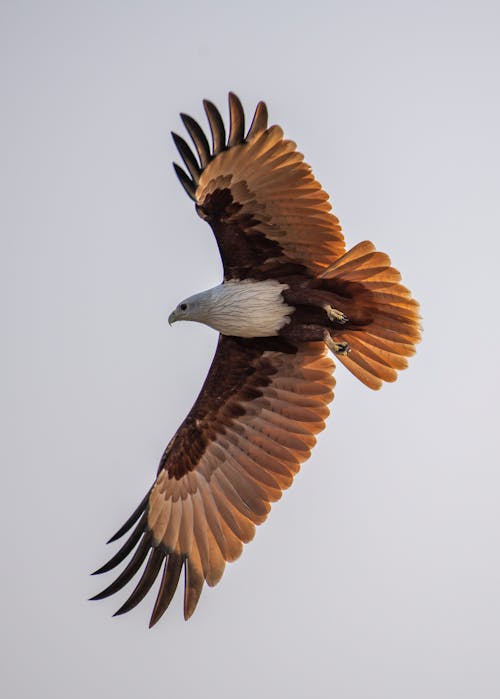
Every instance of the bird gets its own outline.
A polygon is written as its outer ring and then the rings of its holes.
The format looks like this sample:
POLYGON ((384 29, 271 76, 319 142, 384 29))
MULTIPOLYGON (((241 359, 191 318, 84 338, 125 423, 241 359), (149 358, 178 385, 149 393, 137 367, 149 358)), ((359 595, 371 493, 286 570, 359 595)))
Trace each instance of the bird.
POLYGON ((168 608, 184 570, 184 619, 192 617, 205 583, 212 587, 220 581, 227 563, 237 559, 284 490, 289 488, 302 463, 308 458, 327 417, 333 396, 335 360, 341 363, 366 386, 377 391, 384 382, 392 382, 406 365, 421 337, 419 306, 385 253, 377 251, 372 241, 363 241, 347 251, 339 222, 327 196, 293 141, 286 139, 280 125, 269 125, 266 103, 259 101, 247 131, 241 100, 230 92, 228 134, 220 111, 208 99, 203 102, 211 137, 211 144, 197 121, 185 114, 179 115, 194 147, 176 133, 171 134, 185 167, 174 164, 175 173, 199 215, 212 228, 224 267, 221 284, 181 301, 169 316, 169 323, 192 321, 208 325, 220 334, 210 370, 193 407, 164 450, 153 485, 131 516, 108 543, 129 535, 120 549, 94 575, 109 572, 128 558, 125 567, 111 584, 91 599, 102 599, 119 591, 135 577, 138 583, 115 615, 126 613, 140 603, 159 577, 160 581, 149 625, 155 625, 168 608))

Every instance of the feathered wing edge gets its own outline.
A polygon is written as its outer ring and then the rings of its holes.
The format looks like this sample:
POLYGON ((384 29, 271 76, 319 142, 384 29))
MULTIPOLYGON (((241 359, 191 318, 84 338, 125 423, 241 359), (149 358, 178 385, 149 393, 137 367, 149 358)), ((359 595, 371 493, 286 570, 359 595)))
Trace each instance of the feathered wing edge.
POLYGON ((126 566, 115 580, 101 592, 91 598, 91 600, 103 599, 121 590, 137 573, 149 554, 145 568, 136 586, 124 604, 115 612, 114 617, 126 613, 139 604, 149 591, 157 578, 163 564, 160 586, 149 624, 150 628, 159 620, 169 605, 176 590, 183 567, 185 572, 184 616, 186 620, 192 615, 201 593, 204 581, 193 569, 186 557, 171 551, 161 545, 154 545, 152 532, 147 528, 148 502, 150 491, 127 521, 107 543, 113 542, 124 536, 136 524, 135 528, 115 555, 104 565, 92 574, 96 575, 108 572, 123 562, 136 546, 135 551, 126 566))
MULTIPOLYGON (((129 532, 129 537, 115 555, 95 573, 109 572, 131 555, 124 569, 108 587, 92 599, 102 599, 119 591, 135 576, 146 561, 141 577, 129 597, 115 614, 123 614, 137 605, 149 591, 163 566, 160 586, 149 626, 154 625, 166 610, 174 594, 183 568, 185 573, 184 616, 187 620, 194 612, 205 581, 212 586, 220 580, 226 563, 239 557, 244 544, 253 538, 256 525, 265 521, 271 506, 292 483, 301 463, 308 458, 317 433, 324 428, 335 381, 332 374, 334 367, 323 343, 307 343, 293 353, 263 349, 256 354, 255 345, 248 341, 252 367, 244 364, 245 348, 235 364, 242 367, 239 392, 227 394, 225 408, 205 425, 210 436, 206 450, 180 479, 173 478, 177 457, 172 461, 168 447, 154 486, 128 520, 109 541, 115 541, 129 532), (234 421, 226 422, 225 414, 234 416, 234 421)), ((226 361, 219 360, 217 369, 234 376, 226 361)), ((227 338, 225 342, 235 345, 235 338, 227 338)), ((177 434, 185 429, 185 421, 177 434)))
POLYGON ((326 268, 345 252, 345 244, 338 218, 333 214, 328 194, 324 191, 293 141, 284 138, 283 130, 277 125, 267 127, 267 109, 263 101, 258 104, 250 127, 245 137, 245 123, 242 104, 234 94, 229 93, 229 132, 227 136, 221 115, 213 104, 205 100, 204 105, 212 136, 210 145, 200 126, 189 115, 180 115, 194 145, 193 150, 179 134, 171 134, 185 166, 174 165, 177 176, 189 196, 195 201, 197 213, 212 227, 222 259, 225 279, 264 278, 306 271, 314 275, 326 268))
POLYGON ((196 202, 196 191, 202 171, 221 152, 240 143, 244 143, 267 129, 268 117, 267 108, 264 102, 260 101, 257 106, 249 129, 245 137, 245 120, 243 108, 239 98, 230 91, 229 96, 230 128, 227 139, 223 120, 216 106, 208 100, 202 101, 209 124, 213 143, 211 148, 204 133, 196 121, 188 115, 181 113, 181 118, 193 142, 197 157, 183 138, 172 131, 172 136, 186 168, 187 172, 174 162, 173 167, 180 182, 191 199, 196 202))

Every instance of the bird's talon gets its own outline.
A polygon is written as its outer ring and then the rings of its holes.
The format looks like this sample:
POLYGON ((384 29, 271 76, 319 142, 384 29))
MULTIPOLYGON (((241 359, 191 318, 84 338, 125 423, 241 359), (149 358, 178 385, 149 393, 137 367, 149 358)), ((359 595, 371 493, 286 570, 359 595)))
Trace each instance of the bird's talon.
POLYGON ((332 307, 332 306, 328 304, 324 306, 325 313, 326 312, 328 317, 332 322, 336 322, 342 324, 348 323, 348 317, 341 311, 332 307))
POLYGON ((335 342, 327 332, 325 335, 325 341, 328 347, 335 355, 346 356, 351 352, 351 348, 347 342, 335 342))
POLYGON ((336 349, 334 349, 334 353, 338 355, 344 356, 348 355, 351 351, 351 348, 347 342, 342 342, 340 343, 334 343, 335 346, 336 344, 336 349))

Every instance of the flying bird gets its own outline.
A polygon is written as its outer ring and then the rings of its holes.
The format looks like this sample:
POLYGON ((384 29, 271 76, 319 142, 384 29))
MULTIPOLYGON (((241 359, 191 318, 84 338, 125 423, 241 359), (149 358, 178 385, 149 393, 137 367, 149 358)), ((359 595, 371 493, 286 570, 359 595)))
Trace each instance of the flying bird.
POLYGON ((124 570, 93 600, 107 597, 127 585, 148 559, 134 590, 116 614, 128 612, 142 600, 160 575, 160 583, 149 626, 157 622, 170 604, 184 568, 184 618, 189 619, 196 607, 205 582, 211 587, 221 579, 226 563, 236 560, 270 511, 271 504, 287 489, 315 443, 315 437, 325 426, 334 386, 332 355, 370 389, 379 389, 383 382, 393 382, 420 340, 419 307, 386 254, 377 251, 367 240, 346 251, 339 220, 332 214, 329 199, 292 141, 286 139, 279 125, 268 126, 267 105, 259 101, 247 132, 241 100, 229 93, 229 133, 218 110, 210 101, 203 102, 211 134, 211 146, 197 121, 182 113, 181 118, 195 149, 176 133, 172 135, 185 167, 173 166, 198 215, 212 227, 223 263, 223 283, 183 300, 170 314, 169 323, 188 320, 206 324, 219 332, 218 348, 196 403, 163 452, 154 484, 135 511, 110 541, 115 541, 132 530, 121 549, 96 574, 110 571, 130 556, 124 570))

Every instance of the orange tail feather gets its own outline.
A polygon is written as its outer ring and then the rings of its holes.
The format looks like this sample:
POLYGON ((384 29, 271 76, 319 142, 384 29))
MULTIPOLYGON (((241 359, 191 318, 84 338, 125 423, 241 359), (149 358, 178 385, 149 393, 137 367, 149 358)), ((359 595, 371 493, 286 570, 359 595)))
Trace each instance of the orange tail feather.
POLYGON ((344 289, 352 299, 352 307, 359 320, 356 326, 356 318, 342 330, 335 332, 335 342, 347 342, 351 349, 348 355, 337 355, 338 359, 363 383, 373 389, 379 389, 384 381, 395 381, 398 371, 407 367, 407 358, 415 353, 415 345, 421 339, 419 305, 407 288, 400 283, 401 275, 391 264, 390 258, 385 254, 377 251, 371 242, 364 241, 353 248, 339 259, 321 275, 324 279, 333 281, 336 287, 344 289))

